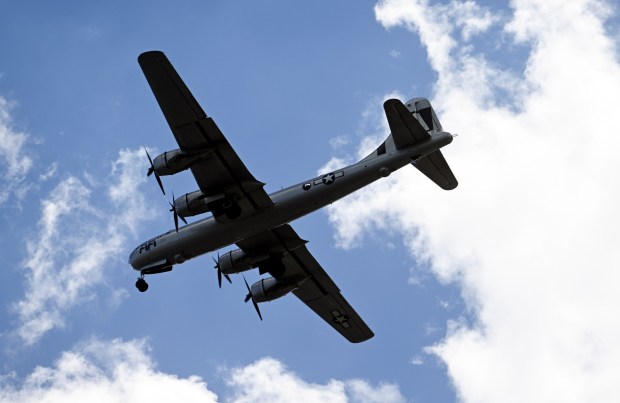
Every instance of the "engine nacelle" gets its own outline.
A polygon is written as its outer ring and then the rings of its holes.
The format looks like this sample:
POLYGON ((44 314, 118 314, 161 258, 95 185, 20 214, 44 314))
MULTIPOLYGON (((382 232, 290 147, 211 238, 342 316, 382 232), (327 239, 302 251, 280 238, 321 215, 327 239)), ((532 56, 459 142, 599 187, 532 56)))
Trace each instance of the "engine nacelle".
POLYGON ((174 200, 175 207, 178 214, 183 217, 193 216, 211 211, 217 217, 224 215, 230 219, 237 218, 241 212, 239 205, 235 199, 222 194, 218 194, 210 196, 206 196, 200 191, 196 191, 184 195, 174 200))
POLYGON ((174 200, 175 209, 180 216, 185 217, 193 216, 211 211, 209 204, 210 202, 224 198, 224 195, 220 195, 209 197, 207 197, 199 190, 184 195, 174 200))
POLYGON ((291 283, 278 280, 272 277, 267 277, 269 278, 262 279, 252 285, 251 290, 252 297, 257 303, 269 301, 279 298, 285 295, 298 287, 296 282, 291 283))
POLYGON ((269 258, 269 255, 265 254, 259 255, 254 255, 250 256, 240 249, 236 249, 219 256, 218 262, 220 270, 225 274, 233 274, 249 270, 257 266, 259 262, 269 258))
POLYGON ((186 153, 178 149, 170 151, 167 151, 157 156, 153 161, 154 171, 160 176, 172 175, 187 169, 189 168, 194 158, 186 153))

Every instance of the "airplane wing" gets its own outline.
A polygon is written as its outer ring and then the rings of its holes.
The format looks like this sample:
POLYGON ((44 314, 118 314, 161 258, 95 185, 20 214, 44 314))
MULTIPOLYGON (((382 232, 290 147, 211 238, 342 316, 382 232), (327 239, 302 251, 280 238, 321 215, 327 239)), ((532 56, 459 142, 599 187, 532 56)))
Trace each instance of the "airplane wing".
POLYGON ((264 183, 257 181, 245 166, 212 119, 206 115, 165 55, 157 50, 140 54, 138 61, 181 150, 190 153, 204 153, 203 157, 193 164, 190 168, 200 189, 207 197, 219 195, 236 196, 240 199, 248 201, 242 205, 246 212, 255 210, 270 206, 273 202, 263 188, 264 183))
POLYGON ((283 273, 270 273, 275 277, 283 280, 290 279, 296 281, 304 280, 293 292, 296 296, 348 340, 353 343, 358 343, 372 338, 374 334, 341 294, 339 289, 321 266, 305 247, 306 242, 300 238, 290 225, 284 225, 236 243, 246 254, 283 254, 282 262, 285 268, 283 273))

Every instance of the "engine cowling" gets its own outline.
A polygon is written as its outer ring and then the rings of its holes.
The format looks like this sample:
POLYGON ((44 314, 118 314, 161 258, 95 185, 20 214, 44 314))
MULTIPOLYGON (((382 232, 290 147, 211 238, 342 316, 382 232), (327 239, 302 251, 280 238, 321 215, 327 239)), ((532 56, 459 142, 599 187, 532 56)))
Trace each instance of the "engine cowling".
POLYGON ((273 300, 281 297, 296 289, 299 285, 295 282, 285 282, 269 276, 268 278, 262 279, 253 284, 250 291, 255 302, 259 303, 273 300))
POLYGON ((220 256, 218 262, 220 270, 225 274, 233 274, 249 270, 257 266, 259 262, 269 258, 269 255, 265 254, 259 255, 248 255, 243 251, 239 249, 235 249, 220 256))
POLYGON ((201 192, 203 191, 198 190, 184 195, 178 198, 174 201, 175 208, 178 214, 183 217, 195 216, 196 215, 208 212, 210 209, 208 203, 208 198, 201 192))
POLYGON ((176 211, 180 216, 185 217, 193 216, 211 211, 215 217, 219 217, 224 215, 230 219, 237 218, 240 214, 241 210, 237 202, 234 197, 229 197, 224 194, 218 194, 209 196, 205 196, 203 192, 199 190, 184 195, 178 198, 174 201, 176 211))
POLYGON ((167 151, 157 156, 153 161, 154 171, 160 176, 172 175, 187 169, 189 168, 192 162, 192 158, 186 153, 178 149, 167 151))

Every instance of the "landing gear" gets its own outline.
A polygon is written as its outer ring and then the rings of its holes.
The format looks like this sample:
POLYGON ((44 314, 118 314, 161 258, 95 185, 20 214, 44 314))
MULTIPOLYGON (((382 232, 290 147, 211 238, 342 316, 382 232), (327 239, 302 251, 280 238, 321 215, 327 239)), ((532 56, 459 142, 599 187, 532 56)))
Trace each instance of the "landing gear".
POLYGON ((148 283, 145 281, 143 276, 142 276, 138 278, 135 284, 136 288, 141 292, 143 292, 147 291, 148 287, 148 283))

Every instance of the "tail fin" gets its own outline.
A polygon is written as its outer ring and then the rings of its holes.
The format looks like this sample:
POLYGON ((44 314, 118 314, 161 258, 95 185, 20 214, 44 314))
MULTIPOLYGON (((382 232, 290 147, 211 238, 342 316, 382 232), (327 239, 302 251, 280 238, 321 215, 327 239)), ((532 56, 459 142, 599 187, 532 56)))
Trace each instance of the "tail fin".
MULTIPOLYGON (((424 98, 415 98, 407 102, 407 107, 400 100, 394 99, 387 100, 384 104, 384 108, 391 133, 384 143, 367 158, 371 158, 388 152, 409 147, 427 140, 435 133, 443 132, 442 127, 429 101, 424 98)), ((452 190, 458 186, 458 182, 439 149, 436 150, 413 161, 412 165, 444 190, 452 190)))

